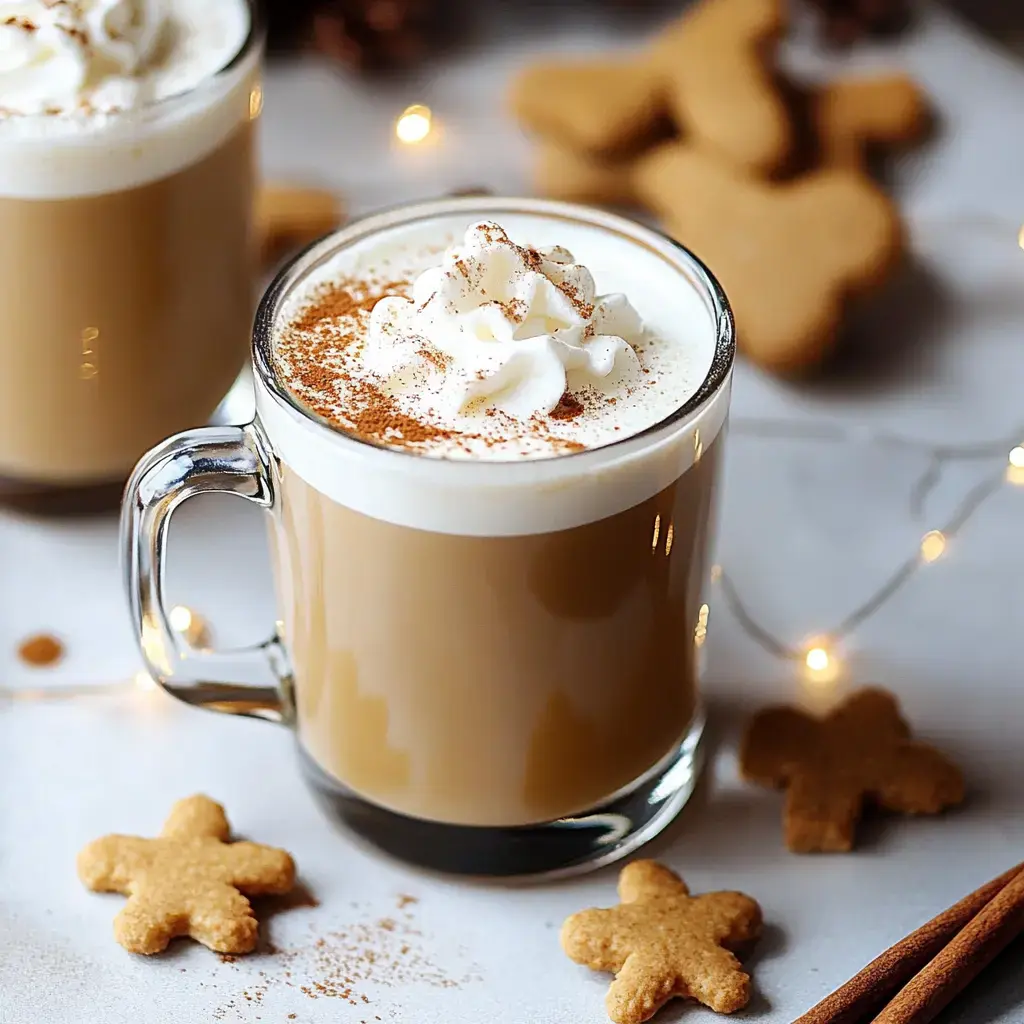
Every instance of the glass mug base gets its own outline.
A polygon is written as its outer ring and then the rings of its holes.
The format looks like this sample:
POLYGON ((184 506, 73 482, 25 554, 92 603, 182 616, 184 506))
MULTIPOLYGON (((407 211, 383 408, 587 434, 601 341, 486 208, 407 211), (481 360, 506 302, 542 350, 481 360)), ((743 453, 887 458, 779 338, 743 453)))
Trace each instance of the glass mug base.
POLYGON ((568 876, 596 869, 625 857, 655 837, 673 821, 692 795, 702 766, 704 715, 698 715, 683 741, 649 773, 607 802, 573 817, 522 827, 480 827, 446 824, 399 814, 367 801, 325 773, 299 743, 299 755, 302 772, 323 811, 335 823, 389 855, 427 870, 470 876, 551 878, 568 876))

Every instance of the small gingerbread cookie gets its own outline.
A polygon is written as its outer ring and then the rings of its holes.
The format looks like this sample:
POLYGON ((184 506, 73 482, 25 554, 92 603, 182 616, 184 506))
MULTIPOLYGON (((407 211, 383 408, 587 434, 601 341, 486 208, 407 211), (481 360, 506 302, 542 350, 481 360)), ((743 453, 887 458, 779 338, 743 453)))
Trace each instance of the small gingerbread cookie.
POLYGON ((701 0, 658 38, 652 50, 655 64, 664 70, 671 113, 684 136, 699 146, 709 146, 724 158, 760 174, 770 175, 786 166, 794 139, 789 115, 774 78, 771 56, 787 22, 784 0, 701 0))
POLYGON ((130 898, 113 923, 115 938, 125 949, 138 954, 155 954, 165 949, 173 937, 188 936, 221 953, 242 954, 255 949, 259 927, 246 896, 289 893, 295 883, 295 868, 291 857, 285 851, 249 842, 228 843, 229 826, 222 806, 202 795, 180 801, 174 806, 159 839, 146 839, 112 834, 87 845, 77 856, 78 877, 92 891, 122 893, 130 898))
POLYGON ((731 1013, 744 1007, 750 999, 750 980, 733 953, 746 949, 760 934, 763 919, 757 902, 738 892, 716 892, 692 898, 683 880, 669 869, 651 860, 638 860, 626 866, 619 875, 620 905, 609 909, 590 909, 567 918, 561 930, 561 947, 572 960, 596 970, 616 973, 605 1003, 610 1018, 617 1024, 638 1024, 649 1019, 672 998, 692 998, 720 1013, 731 1013))
POLYGON ((587 155, 603 159, 618 159, 635 153, 668 133, 665 85, 659 69, 650 60, 609 58, 584 61, 567 58, 533 65, 523 71, 513 83, 509 101, 514 115, 525 130, 587 155))
POLYGON ((784 817, 785 842, 792 852, 844 852, 853 848, 856 826, 868 801, 885 809, 908 814, 935 814, 964 800, 964 780, 958 768, 931 746, 912 741, 909 727, 901 717, 896 699, 884 690, 869 687, 855 693, 823 719, 815 719, 792 707, 772 707, 758 713, 750 724, 742 744, 740 761, 743 777, 762 785, 787 789, 784 817))
POLYGON ((902 250, 902 226, 893 204, 862 174, 837 169, 818 172, 781 185, 763 182, 685 144, 670 144, 657 149, 638 163, 633 182, 642 201, 662 216, 668 232, 704 260, 723 285, 736 313, 738 346, 756 363, 774 372, 799 373, 817 367, 834 348, 848 301, 882 285, 899 261, 902 250))
POLYGON ((613 206, 631 206, 635 201, 631 163, 605 162, 581 154, 548 141, 538 146, 534 167, 534 184, 540 194, 563 201, 613 206))

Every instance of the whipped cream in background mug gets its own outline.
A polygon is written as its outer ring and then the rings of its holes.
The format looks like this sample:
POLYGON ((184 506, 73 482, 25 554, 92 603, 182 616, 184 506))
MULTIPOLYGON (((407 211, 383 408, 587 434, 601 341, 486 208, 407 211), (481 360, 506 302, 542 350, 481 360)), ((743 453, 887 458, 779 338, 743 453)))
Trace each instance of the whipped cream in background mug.
POLYGON ((189 90, 225 65, 239 51, 249 30, 249 15, 244 3, 213 0, 0 0, 0 110, 3 115, 59 115, 105 113, 127 110, 189 90))

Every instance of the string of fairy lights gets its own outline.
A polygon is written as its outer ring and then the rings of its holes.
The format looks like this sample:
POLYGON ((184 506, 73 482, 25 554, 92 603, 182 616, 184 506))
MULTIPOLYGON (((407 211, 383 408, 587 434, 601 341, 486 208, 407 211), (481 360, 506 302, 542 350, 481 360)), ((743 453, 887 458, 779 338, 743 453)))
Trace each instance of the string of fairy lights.
MULTIPOLYGON (((768 630, 746 604, 734 580, 722 565, 712 566, 711 581, 741 630, 770 656, 795 664, 810 682, 833 682, 841 673, 843 644, 914 578, 942 558, 980 509, 1007 485, 1024 488, 1024 423, 1008 439, 975 445, 934 445, 882 431, 870 434, 831 423, 810 423, 790 420, 734 417, 729 433, 734 437, 847 444, 859 441, 881 448, 912 450, 926 456, 926 469, 909 487, 908 500, 910 515, 920 517, 928 496, 939 483, 946 468, 954 462, 973 460, 997 461, 999 467, 969 490, 946 521, 925 532, 916 548, 888 574, 875 591, 831 629, 814 633, 801 643, 788 642, 768 630)), ((155 690, 158 686, 147 672, 138 672, 131 680, 80 686, 0 688, 0 698, 11 700, 52 700, 108 693, 121 689, 155 690)), ((412 148, 432 140, 439 127, 429 106, 414 104, 404 109, 394 122, 393 131, 398 143, 412 148)), ((207 621, 195 610, 179 604, 169 614, 170 623, 184 645, 197 650, 209 650, 212 635, 207 621)), ((694 642, 701 647, 706 641, 711 606, 705 604, 699 609, 694 642)), ((1024 250, 1024 225, 1016 239, 1024 250)))
MULTIPOLYGON (((909 501, 911 514, 918 515, 926 496, 939 482, 946 466, 958 461, 985 459, 999 462, 998 470, 989 474, 969 490, 944 523, 924 533, 917 548, 886 577, 879 587, 830 630, 816 633, 799 645, 785 642, 762 625, 746 605, 730 575, 719 564, 713 567, 711 577, 735 620, 748 637, 776 658, 801 664, 806 677, 815 682, 829 682, 838 677, 841 667, 840 648, 860 626, 873 617, 920 572, 945 556, 951 544, 987 502, 1007 485, 1024 487, 1024 424, 1012 434, 1012 439, 979 445, 935 446, 895 435, 877 434, 869 442, 881 447, 901 447, 920 451, 929 457, 927 469, 910 489, 909 501)), ((812 439, 847 444, 862 438, 862 434, 832 425, 800 425, 786 420, 737 419, 731 429, 734 435, 760 438, 784 436, 802 440, 812 439)), ((700 608, 695 636, 699 645, 706 637, 709 605, 700 608)))

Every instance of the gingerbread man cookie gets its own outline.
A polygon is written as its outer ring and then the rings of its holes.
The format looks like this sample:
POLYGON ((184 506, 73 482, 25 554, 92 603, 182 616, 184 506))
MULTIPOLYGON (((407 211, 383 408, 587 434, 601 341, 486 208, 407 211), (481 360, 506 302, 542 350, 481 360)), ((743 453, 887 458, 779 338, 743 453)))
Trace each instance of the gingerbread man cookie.
POLYGON ((883 689, 869 688, 856 692, 823 719, 816 719, 792 707, 771 707, 755 715, 743 741, 740 760, 743 777, 761 785, 786 788, 784 823, 786 845, 793 852, 845 852, 853 848, 856 827, 868 800, 888 810, 910 814, 935 814, 964 800, 964 780, 958 768, 931 746, 912 741, 909 727, 901 717, 896 699, 883 689))
POLYGON ((561 929, 561 946, 572 960, 596 970, 616 973, 605 1003, 610 1018, 617 1024, 641 1024, 672 998, 693 998, 720 1013, 731 1013, 748 1004, 751 984, 733 952, 743 950, 760 936, 762 917, 757 902, 738 892, 719 892, 693 897, 679 875, 652 860, 638 860, 626 866, 619 875, 620 905, 609 909, 590 909, 570 916, 561 929))
POLYGON ((772 52, 787 23, 784 0, 702 0, 657 39, 653 49, 654 61, 664 72, 670 110, 683 135, 698 145, 710 147, 726 159, 758 173, 770 175, 786 164, 793 144, 792 124, 780 91, 776 86, 771 61, 772 52))
POLYGON ((662 146, 638 163, 633 182, 642 201, 662 216, 668 233, 703 259, 722 283, 736 313, 738 345, 754 362, 774 372, 800 373, 818 366, 834 348, 848 302, 885 283, 902 253, 902 225, 892 202, 862 174, 838 169, 820 171, 781 185, 760 181, 705 152, 678 143, 662 146))
POLYGON ((291 857, 285 851, 249 842, 228 843, 229 826, 222 806, 201 794, 176 803, 158 839, 146 839, 112 834, 87 845, 78 855, 77 866, 80 879, 91 891, 122 893, 130 898, 113 923, 116 940, 131 953, 154 954, 165 949, 173 937, 188 936, 219 952, 241 954, 255 949, 259 927, 246 896, 287 893, 295 884, 295 868, 291 857))

